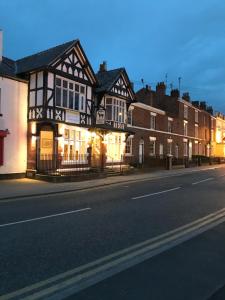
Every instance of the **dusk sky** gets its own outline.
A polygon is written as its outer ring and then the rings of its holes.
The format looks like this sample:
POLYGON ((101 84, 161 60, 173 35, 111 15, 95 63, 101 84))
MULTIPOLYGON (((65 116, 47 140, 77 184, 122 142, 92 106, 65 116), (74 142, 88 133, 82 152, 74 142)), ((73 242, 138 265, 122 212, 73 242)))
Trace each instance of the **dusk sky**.
POLYGON ((158 81, 164 81, 167 73, 168 93, 172 82, 174 88, 178 88, 178 77, 181 77, 181 93, 189 90, 192 100, 204 100, 216 110, 225 113, 225 0, 201 0, 197 1, 187 0, 81 0, 66 0, 62 1, 54 0, 0 0, 0 27, 4 32, 4 56, 14 59, 20 58, 74 39, 79 38, 84 49, 95 71, 97 71, 100 62, 107 61, 108 69, 118 68, 122 66, 126 68, 130 78, 135 84, 135 90, 142 87, 141 79, 143 78, 145 84, 150 84, 153 90, 158 81))

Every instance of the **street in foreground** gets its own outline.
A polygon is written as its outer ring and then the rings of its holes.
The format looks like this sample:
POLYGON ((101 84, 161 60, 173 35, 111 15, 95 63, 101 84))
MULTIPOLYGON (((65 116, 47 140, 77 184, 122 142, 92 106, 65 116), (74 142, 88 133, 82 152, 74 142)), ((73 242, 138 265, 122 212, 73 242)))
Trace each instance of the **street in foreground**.
POLYGON ((224 239, 225 229, 225 168, 216 169, 211 168, 205 171, 189 173, 175 177, 124 183, 74 192, 29 198, 0 201, 0 255, 1 259, 0 272, 0 299, 112 299, 213 299, 225 298, 222 287, 225 283, 225 243, 224 239))

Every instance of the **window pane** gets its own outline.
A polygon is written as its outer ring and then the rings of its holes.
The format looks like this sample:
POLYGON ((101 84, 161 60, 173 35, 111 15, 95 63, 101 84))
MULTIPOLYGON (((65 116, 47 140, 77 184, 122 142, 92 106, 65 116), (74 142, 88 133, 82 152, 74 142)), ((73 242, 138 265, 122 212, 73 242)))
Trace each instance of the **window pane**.
POLYGON ((79 85, 75 84, 75 91, 79 92, 79 85))
POLYGON ((69 108, 72 109, 73 109, 73 92, 71 91, 69 91, 69 108))
POLYGON ((61 79, 60 78, 56 78, 56 84, 57 86, 61 86, 61 79))
POLYGON ((69 83, 69 89, 73 90, 73 83, 69 83))
POLYGON ((77 110, 79 110, 79 94, 77 93, 75 93, 75 105, 74 109, 77 110))
POLYGON ((80 89, 80 91, 83 95, 85 92, 85 87, 81 86, 80 89))
POLYGON ((106 120, 112 120, 112 106, 111 105, 107 105, 106 108, 106 120))
POLYGON ((63 90, 63 107, 67 107, 67 96, 68 94, 67 90, 63 90))
POLYGON ((61 106, 61 88, 58 88, 57 86, 56 91, 56 106, 61 106))
POLYGON ((63 81, 63 87, 66 88, 68 87, 68 82, 64 80, 63 81))

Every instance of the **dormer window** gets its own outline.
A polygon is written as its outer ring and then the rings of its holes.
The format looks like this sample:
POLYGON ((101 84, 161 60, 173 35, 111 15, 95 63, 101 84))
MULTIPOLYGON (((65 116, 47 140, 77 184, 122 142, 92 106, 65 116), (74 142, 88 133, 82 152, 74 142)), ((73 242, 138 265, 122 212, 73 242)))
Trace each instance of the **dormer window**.
POLYGON ((64 79, 60 77, 56 77, 56 88, 55 92, 56 100, 56 106, 67 108, 72 110, 81 111, 85 111, 85 86, 66 79, 64 79))

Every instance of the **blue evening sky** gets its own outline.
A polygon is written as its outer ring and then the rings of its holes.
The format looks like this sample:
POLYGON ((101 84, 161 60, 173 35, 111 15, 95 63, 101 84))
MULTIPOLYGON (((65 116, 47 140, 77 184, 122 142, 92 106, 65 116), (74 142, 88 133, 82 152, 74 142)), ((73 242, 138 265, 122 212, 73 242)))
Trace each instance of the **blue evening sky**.
POLYGON ((109 69, 125 66, 131 79, 135 84, 135 90, 142 87, 141 79, 144 79, 145 84, 150 84, 154 90, 157 82, 166 80, 164 75, 168 74, 168 93, 172 82, 174 88, 178 87, 178 77, 182 77, 181 82, 181 92, 189 91, 193 100, 205 100, 216 109, 225 113, 225 0, 91 0, 0 0, 0 27, 4 32, 4 55, 10 58, 17 59, 65 42, 74 39, 79 38, 90 61, 95 71, 97 71, 99 63, 106 59, 109 69))

